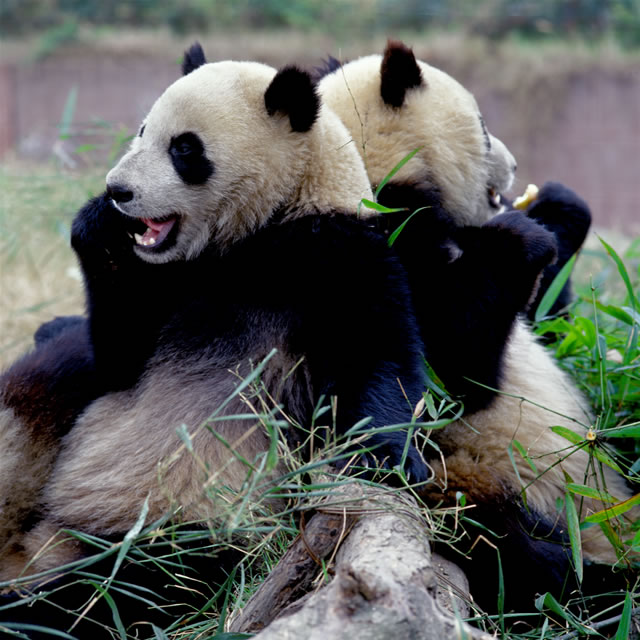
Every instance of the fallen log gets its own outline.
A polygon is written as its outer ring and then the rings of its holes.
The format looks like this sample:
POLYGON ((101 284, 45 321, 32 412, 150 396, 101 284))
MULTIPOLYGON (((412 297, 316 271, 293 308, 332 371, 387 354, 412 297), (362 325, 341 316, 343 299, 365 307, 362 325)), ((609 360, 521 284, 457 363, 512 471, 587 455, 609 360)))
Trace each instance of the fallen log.
POLYGON ((446 640, 460 638, 483 640, 491 637, 461 621, 461 616, 466 614, 464 598, 469 596, 463 572, 455 573, 455 566, 440 558, 435 561, 430 552, 427 527, 413 499, 406 494, 360 484, 340 485, 329 502, 317 506, 314 516, 240 614, 231 620, 228 631, 256 633, 255 640, 283 640, 304 638, 308 640, 389 640, 446 640), (449 607, 438 604, 436 563, 448 574, 449 589, 441 589, 440 598, 449 602, 449 607), (463 598, 449 598, 452 592, 462 593, 463 598))

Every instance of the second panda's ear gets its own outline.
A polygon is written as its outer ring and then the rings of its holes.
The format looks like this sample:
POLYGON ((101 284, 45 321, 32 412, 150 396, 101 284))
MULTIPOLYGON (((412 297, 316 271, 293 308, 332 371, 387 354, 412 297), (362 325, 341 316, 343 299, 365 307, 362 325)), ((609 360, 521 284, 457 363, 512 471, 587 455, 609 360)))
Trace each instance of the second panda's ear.
POLYGON ((401 42, 389 40, 385 49, 380 71, 381 77, 381 96, 385 104, 398 108, 404 103, 406 90, 423 85, 423 80, 421 71, 412 50, 401 42))
POLYGON ((267 89, 264 96, 265 106, 269 115, 273 115, 277 112, 288 115, 292 130, 298 132, 305 132, 311 129, 318 115, 320 106, 320 100, 310 74, 293 66, 286 66, 278 72, 267 89))
POLYGON ((198 42, 195 42, 189 49, 185 51, 182 63, 182 69, 183 75, 187 75, 202 65, 206 64, 206 60, 204 52, 201 46, 198 42))

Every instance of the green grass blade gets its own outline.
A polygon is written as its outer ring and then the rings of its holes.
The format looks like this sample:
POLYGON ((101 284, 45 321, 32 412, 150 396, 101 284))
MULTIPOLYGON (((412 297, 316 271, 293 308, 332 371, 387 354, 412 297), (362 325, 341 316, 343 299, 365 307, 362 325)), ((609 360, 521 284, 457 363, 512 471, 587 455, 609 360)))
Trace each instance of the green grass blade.
POLYGON ((402 231, 410 220, 418 213, 429 207, 422 207, 417 209, 397 228, 394 231, 390 236, 388 240, 388 246, 391 247, 394 243, 397 238, 402 231))
POLYGON ((616 503, 618 500, 607 492, 588 486, 570 482, 566 484, 566 489, 572 493, 572 494, 584 496, 604 502, 616 503))
POLYGON ((111 610, 113 620, 121 640, 127 640, 127 635, 116 604, 112 596, 108 593, 107 589, 101 585, 93 584, 96 589, 106 601, 111 610))
POLYGON ((640 438, 640 423, 635 423, 624 426, 618 427, 614 427, 606 429, 605 434, 607 438, 640 438))
MULTIPOLYGON (((64 632, 34 624, 2 622, 1 626, 13 631, 20 632, 34 631, 42 634, 51 635, 52 637, 61 638, 68 640, 77 640, 77 637, 68 634, 64 632)), ((31 637, 31 635, 24 634, 16 637, 25 638, 31 637)))
POLYGON ((374 196, 377 198, 380 192, 383 188, 396 173, 420 151, 422 147, 420 147, 415 149, 402 159, 383 179, 378 186, 375 192, 374 196))
MULTIPOLYGON (((522 490, 521 494, 522 496, 525 508, 528 509, 526 491, 525 487, 526 487, 525 483, 522 481, 519 470, 516 463, 515 458, 513 451, 514 446, 515 442, 511 442, 507 448, 508 456, 510 460, 512 467, 515 473, 522 490)), ((519 453, 523 453, 518 449, 519 453)))
POLYGON ((156 640, 169 640, 169 638, 166 633, 155 625, 152 624, 152 629, 154 633, 155 639, 156 640))
POLYGON ((578 582, 582 584, 583 576, 583 566, 582 549, 580 529, 580 524, 572 494, 568 492, 565 495, 565 508, 567 519, 567 525, 572 555, 573 564, 578 578, 578 582))
POLYGON ((570 276, 578 254, 574 254, 567 262, 558 273, 545 293, 535 312, 535 321, 539 322, 546 316, 553 305, 570 276))
POLYGON ((68 138, 71 132, 71 128, 76 108, 78 91, 78 87, 74 85, 69 92, 66 99, 59 125, 59 137, 62 139, 68 138))
POLYGON ((131 529, 126 534, 121 544, 109 581, 113 580, 113 579, 135 539, 136 539, 143 527, 149 511, 149 501, 147 496, 143 505, 137 520, 131 529))
POLYGON ((614 249, 609 244, 605 242, 603 238, 599 237, 600 241, 609 255, 615 263, 618 269, 620 275, 625 285, 633 310, 636 311, 639 307, 628 272, 624 264, 614 249))
POLYGON ((523 459, 529 466, 535 474, 539 473, 536 466, 534 462, 531 458, 527 453, 522 444, 516 439, 513 440, 513 445, 517 450, 520 454, 523 459))
POLYGON ((380 213, 391 213, 403 211, 407 211, 407 208, 389 208, 376 202, 363 198, 361 201, 363 205, 380 213))
POLYGON ((584 521, 590 523, 596 523, 611 519, 628 511, 632 508, 640 503, 640 492, 632 497, 624 501, 587 516, 584 521))
POLYGON ((590 449, 596 459, 613 469, 619 474, 624 475, 623 471, 614 459, 605 451, 601 447, 595 446, 590 449))
POLYGON ((631 595, 628 591, 626 594, 621 618, 614 640, 627 640, 630 638, 631 624, 631 616, 632 602, 631 595))
POLYGON ((634 317, 622 308, 618 306, 614 305, 606 305, 596 300, 596 305, 597 309, 626 324, 630 326, 634 325, 634 317))
POLYGON ((545 608, 568 622, 570 625, 584 634, 591 635, 591 630, 584 626, 549 593, 548 592, 536 598, 535 605, 536 609, 542 612, 545 608))
POLYGON ((566 439, 573 444, 583 444, 585 440, 584 441, 584 436, 580 435, 577 433, 566 427, 560 426, 554 426, 550 429, 555 433, 566 439))

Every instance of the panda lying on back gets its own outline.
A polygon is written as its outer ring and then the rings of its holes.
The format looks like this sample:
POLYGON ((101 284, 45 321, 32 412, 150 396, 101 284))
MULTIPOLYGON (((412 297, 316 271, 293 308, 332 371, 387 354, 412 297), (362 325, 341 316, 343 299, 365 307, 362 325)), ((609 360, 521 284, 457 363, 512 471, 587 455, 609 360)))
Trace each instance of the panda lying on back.
MULTIPOLYGON (((133 526, 148 496, 148 523, 179 507, 179 520, 216 521, 215 505, 202 494, 208 480, 239 490, 248 470, 203 426, 248 373, 276 347, 278 352, 266 362, 260 381, 292 421, 308 426, 321 396, 337 396, 336 427, 338 433, 370 415, 373 427, 408 422, 424 388, 423 350, 403 269, 387 247, 385 237, 355 215, 357 202, 370 192, 364 168, 355 150, 342 144, 346 132, 332 112, 321 106, 308 75, 291 67, 278 72, 258 63, 206 63, 199 47, 186 57, 185 76, 166 90, 153 107, 128 152, 107 178, 108 192, 87 204, 73 221, 72 242, 84 272, 89 319, 40 332, 42 344, 0 379, 5 414, 0 435, 4 443, 18 435, 24 444, 20 464, 35 469, 46 447, 48 455, 27 495, 14 496, 15 478, 2 487, 4 502, 19 502, 1 521, 5 543, 0 558, 0 580, 13 579, 25 570, 32 574, 84 557, 84 546, 68 539, 55 546, 47 543, 64 527, 118 540, 133 526), (45 392, 53 389, 50 405, 69 409, 37 424, 22 400, 45 392), (194 454, 186 450, 175 433, 180 424, 187 424, 194 454), (77 347, 67 363, 63 354, 75 335, 77 347), (60 416, 64 437, 52 432, 60 416), (29 381, 41 378, 47 384, 30 387, 29 381)), ((512 226, 507 218, 487 226, 484 247, 510 252, 522 271, 523 289, 532 287, 539 271, 554 254, 553 238, 533 223, 512 226)), ((259 425, 232 419, 215 421, 214 428, 250 464, 266 451, 270 443, 259 425)), ((359 457, 367 464, 397 465, 405 454, 405 432, 371 435, 365 444, 372 451, 359 457)), ((433 260, 445 276, 458 251, 445 234, 432 239, 433 260)), ((434 316, 441 319, 436 341, 453 340, 451 316, 463 315, 468 301, 463 298, 445 313, 435 305, 434 316)), ((413 482, 426 480, 426 468, 418 452, 409 444, 405 470, 413 482)), ((240 397, 223 407, 225 415, 247 413, 240 397)), ((20 606, 13 613, 37 619, 38 610, 20 606)), ((483 264, 467 266, 482 273, 483 264)))

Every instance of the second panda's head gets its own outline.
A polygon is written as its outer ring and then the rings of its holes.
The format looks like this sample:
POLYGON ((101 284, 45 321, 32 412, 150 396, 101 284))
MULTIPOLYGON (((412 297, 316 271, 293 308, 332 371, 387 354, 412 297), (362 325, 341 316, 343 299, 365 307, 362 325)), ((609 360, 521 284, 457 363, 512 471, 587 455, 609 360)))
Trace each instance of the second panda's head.
POLYGON ((319 85, 322 98, 342 119, 364 160, 372 185, 377 186, 392 169, 415 149, 420 151, 393 177, 393 181, 436 191, 444 207, 459 224, 481 224, 500 209, 495 196, 509 189, 513 180, 516 164, 512 155, 503 143, 488 132, 473 95, 449 75, 421 61, 417 61, 412 51, 402 43, 390 41, 383 54, 364 57, 341 66, 333 61, 319 85))
POLYGON ((207 64, 198 44, 188 50, 183 67, 185 75, 168 88, 154 104, 126 154, 107 176, 107 191, 117 209, 131 219, 130 232, 136 254, 146 262, 159 263, 193 258, 213 243, 222 251, 269 221, 275 210, 292 217, 330 208, 355 211, 360 199, 369 195, 369 185, 362 161, 355 150, 341 148, 345 131, 338 118, 321 104, 309 74, 292 67, 277 71, 260 63, 231 61, 207 64))

